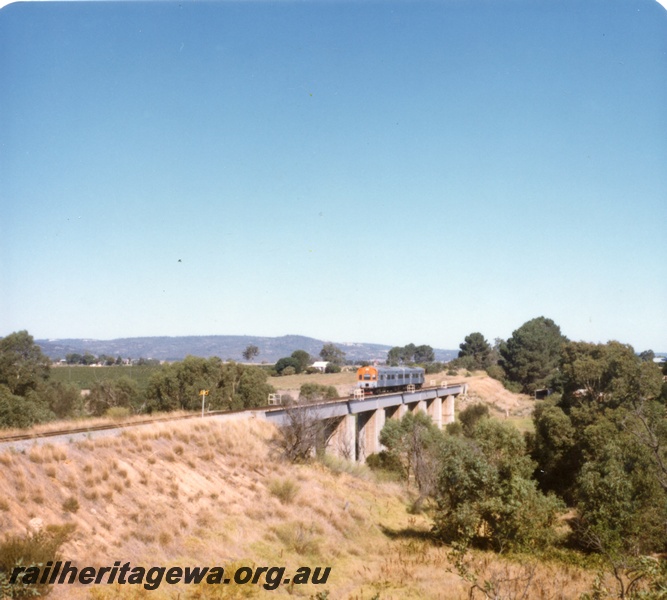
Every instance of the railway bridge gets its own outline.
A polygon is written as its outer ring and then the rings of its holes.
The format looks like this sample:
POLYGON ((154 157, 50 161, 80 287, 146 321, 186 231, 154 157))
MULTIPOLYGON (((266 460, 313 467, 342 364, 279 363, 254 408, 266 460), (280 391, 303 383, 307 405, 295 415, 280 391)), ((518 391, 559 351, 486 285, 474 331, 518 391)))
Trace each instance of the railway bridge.
POLYGON ((342 399, 320 404, 303 405, 299 407, 267 409, 263 416, 269 421, 279 426, 288 422, 290 410, 309 410, 312 418, 324 421, 326 449, 334 454, 350 460, 355 460, 363 463, 369 455, 378 452, 382 449, 379 439, 380 433, 387 419, 400 419, 408 412, 422 411, 428 414, 439 428, 454 421, 455 397, 467 394, 467 384, 442 385, 416 391, 386 394, 373 397, 342 399))

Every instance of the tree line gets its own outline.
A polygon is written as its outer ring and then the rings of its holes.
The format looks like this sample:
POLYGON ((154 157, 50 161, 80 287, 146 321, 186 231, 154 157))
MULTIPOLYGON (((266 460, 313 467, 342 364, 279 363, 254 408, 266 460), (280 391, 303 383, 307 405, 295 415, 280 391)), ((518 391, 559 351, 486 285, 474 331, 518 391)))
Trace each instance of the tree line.
POLYGON ((210 390, 207 399, 209 409, 228 410, 251 408, 266 404, 268 395, 276 390, 267 383, 268 373, 260 367, 223 361, 216 357, 208 359, 190 356, 182 361, 162 366, 151 376, 145 389, 140 387, 135 380, 129 377, 98 381, 93 384, 88 395, 84 398, 76 386, 52 380, 50 376, 50 359, 44 355, 27 331, 19 331, 0 339, 0 427, 26 427, 51 420, 105 415, 111 410, 121 410, 120 414, 149 413, 156 411, 195 410, 201 407, 200 389, 210 390))
MULTIPOLYGON (((219 357, 205 358, 190 356, 181 361, 162 365, 151 375, 146 385, 140 386, 135 379, 128 376, 100 380, 92 383, 88 394, 83 397, 78 386, 50 379, 51 362, 27 331, 19 331, 0 339, 0 428, 26 428, 35 424, 55 420, 110 415, 115 416, 181 410, 192 411, 201 409, 200 390, 207 390, 206 407, 210 410, 235 410, 248 409, 266 405, 269 396, 277 390, 267 382, 270 375, 279 373, 302 372, 308 368, 311 358, 305 351, 297 350, 287 359, 281 359, 273 369, 229 361, 223 362, 219 357)), ((335 388, 330 386, 307 383, 300 386, 299 401, 312 402, 337 396, 335 388)), ((319 356, 330 361, 330 372, 339 370, 346 354, 332 344, 325 344, 319 356)), ((73 355, 71 364, 83 364, 73 355)), ((249 355, 257 355, 251 347, 249 355)))

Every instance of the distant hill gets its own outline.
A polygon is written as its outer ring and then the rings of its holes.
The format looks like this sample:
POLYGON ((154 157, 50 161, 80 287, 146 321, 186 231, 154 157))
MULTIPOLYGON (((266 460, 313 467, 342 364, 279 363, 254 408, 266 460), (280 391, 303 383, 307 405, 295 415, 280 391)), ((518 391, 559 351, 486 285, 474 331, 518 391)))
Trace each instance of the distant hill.
MULTIPOLYGON (((149 358, 170 361, 181 360, 188 355, 207 357, 216 356, 237 361, 243 360, 242 353, 249 344, 257 345, 260 352, 254 362, 259 363, 265 362, 272 363, 299 349, 304 350, 312 356, 317 357, 325 341, 303 336, 289 335, 278 337, 237 336, 216 335, 212 336, 150 337, 123 338, 111 340, 77 339, 63 339, 35 340, 44 353, 52 359, 61 359, 71 353, 117 356, 124 358, 149 358)), ((333 343, 346 353, 347 360, 384 360, 391 346, 378 344, 356 343, 333 343)), ((457 351, 433 349, 437 360, 447 361, 457 356, 457 351)))

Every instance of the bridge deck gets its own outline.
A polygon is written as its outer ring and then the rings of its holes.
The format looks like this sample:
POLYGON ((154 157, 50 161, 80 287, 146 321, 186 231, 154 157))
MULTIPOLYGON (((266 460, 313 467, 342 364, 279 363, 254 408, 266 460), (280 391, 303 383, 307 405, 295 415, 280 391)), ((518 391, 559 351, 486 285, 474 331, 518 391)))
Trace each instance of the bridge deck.
MULTIPOLYGON (((321 419, 339 418, 349 414, 353 415, 385 408, 395 407, 401 405, 411 405, 422 401, 426 401, 449 396, 457 396, 466 392, 467 384, 457 384, 450 386, 424 389, 413 392, 403 392, 370 397, 362 399, 341 399, 323 403, 308 404, 302 406, 313 412, 316 418, 321 419)), ((264 413, 264 419, 281 426, 285 422, 288 409, 283 407, 277 407, 273 409, 267 409, 264 413)))

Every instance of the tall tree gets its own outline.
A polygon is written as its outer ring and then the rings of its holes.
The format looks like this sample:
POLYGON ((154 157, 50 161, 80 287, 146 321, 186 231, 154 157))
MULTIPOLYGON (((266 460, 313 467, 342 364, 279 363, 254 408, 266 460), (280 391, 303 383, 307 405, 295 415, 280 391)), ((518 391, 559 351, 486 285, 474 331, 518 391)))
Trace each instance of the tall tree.
POLYGON ((323 361, 327 361, 335 365, 340 366, 344 364, 345 360, 345 352, 341 350, 336 346, 332 343, 327 343, 323 345, 323 346, 319 354, 323 361))
POLYGON ((100 416, 104 415, 106 411, 112 408, 121 407, 129 409, 133 411, 139 408, 142 399, 137 385, 135 381, 129 377, 124 376, 116 380, 107 380, 94 383, 86 403, 88 411, 93 415, 100 416))
POLYGON ((295 371, 298 373, 305 371, 311 361, 311 357, 307 351, 301 350, 296 350, 291 354, 291 358, 295 359, 298 363, 298 369, 295 371))
POLYGON ((49 378, 50 359, 43 354, 40 347, 35 344, 32 336, 24 330, 8 335, 0 340, 0 384, 5 384, 14 395, 25 396, 30 390, 34 390, 49 378))
POLYGON ((532 393, 537 388, 557 386, 558 378, 558 365, 562 348, 567 340, 553 320, 541 316, 524 323, 521 327, 514 331, 511 337, 500 348, 500 364, 504 369, 508 379, 521 385, 522 391, 526 393, 532 393))
POLYGON ((536 473, 543 489, 556 491, 577 509, 578 522, 574 536, 581 545, 601 553, 619 569, 631 564, 637 553, 662 552, 667 548, 664 535, 667 525, 667 414, 661 400, 661 372, 655 363, 642 361, 630 346, 615 342, 604 344, 570 342, 563 347, 560 365, 563 381, 563 394, 538 405, 534 414, 535 433, 532 453, 538 464, 536 473))
POLYGON ((491 346, 481 333, 474 332, 465 337, 464 342, 460 344, 460 350, 458 354, 458 358, 470 357, 470 368, 485 369, 492 363, 490 359, 492 351, 491 346))
POLYGON ((416 347, 414 343, 410 343, 402 347, 393 347, 388 352, 386 361, 388 365, 393 366, 410 363, 429 363, 435 360, 433 348, 428 345, 421 345, 416 347))
POLYGON ((402 347, 392 347, 388 352, 386 361, 388 365, 393 366, 399 365, 402 361, 402 347))
POLYGON ((293 374, 299 372, 300 365, 299 360, 291 356, 289 357, 283 357, 278 360, 275 365, 274 368, 277 373, 281 375, 286 374, 282 372, 289 368, 294 370, 288 372, 293 374))
POLYGON ((260 353, 259 348, 255 345, 249 344, 243 352, 243 356, 245 360, 251 361, 260 353))
POLYGON ((267 373, 259 367, 239 364, 232 361, 224 363, 217 357, 206 359, 189 355, 183 361, 171 364, 161 369, 151 377, 146 395, 147 399, 147 410, 151 411, 155 410, 168 411, 180 409, 189 410, 200 410, 201 404, 200 390, 208 389, 207 404, 211 409, 226 409, 233 410, 262 405, 274 390, 266 383, 267 373))
POLYGON ((434 495, 436 489, 438 474, 440 469, 439 450, 444 435, 433 422, 429 416, 422 412, 408 413, 399 421, 395 420, 387 420, 380 434, 380 443, 386 447, 386 453, 394 464, 400 464, 403 476, 407 479, 414 478, 419 492, 419 496, 413 508, 418 509, 427 497, 434 495))
POLYGON ((420 345, 415 348, 414 355, 414 361, 417 363, 429 363, 435 360, 434 352, 432 347, 428 345, 420 345))

